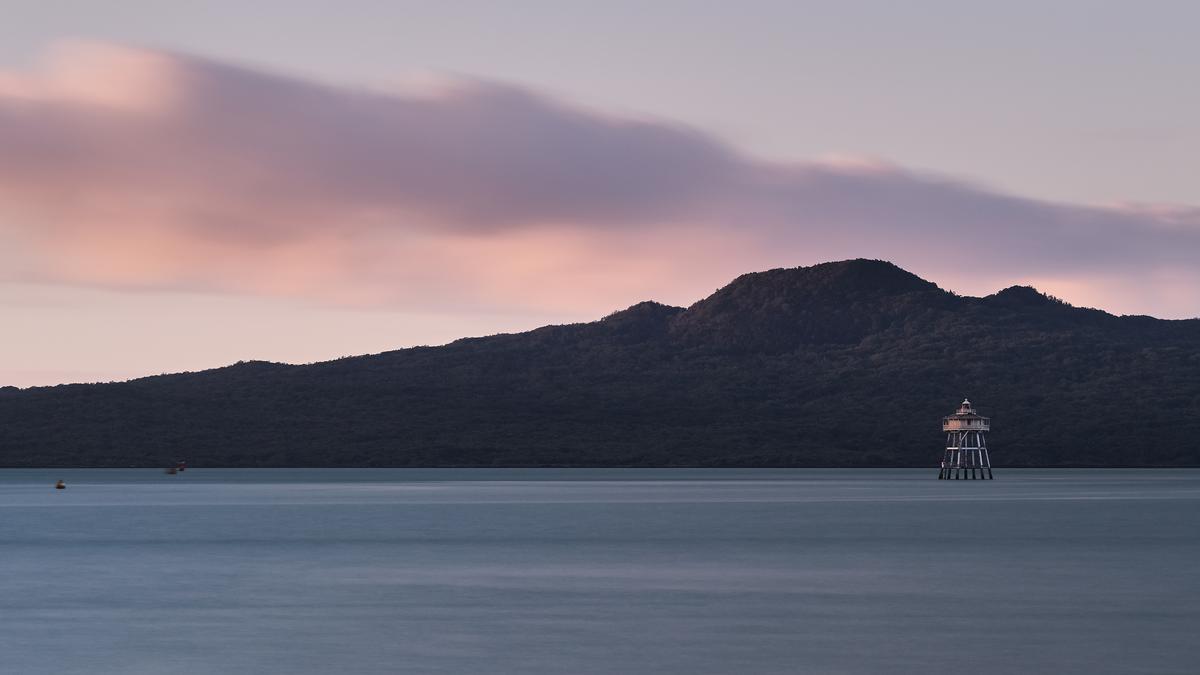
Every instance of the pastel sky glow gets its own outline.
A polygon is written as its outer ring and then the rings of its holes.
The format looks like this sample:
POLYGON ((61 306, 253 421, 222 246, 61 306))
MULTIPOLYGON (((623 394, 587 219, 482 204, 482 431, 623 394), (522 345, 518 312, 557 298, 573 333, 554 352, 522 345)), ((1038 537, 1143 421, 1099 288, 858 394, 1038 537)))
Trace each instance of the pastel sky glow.
MULTIPOLYGON (((926 83, 907 94, 892 91, 906 64, 865 75, 823 43, 782 54, 751 91, 737 72, 693 71, 629 38, 648 65, 690 78, 677 99, 644 100, 589 67, 591 48, 563 49, 561 68, 577 62, 579 78, 556 80, 542 65, 522 71, 515 46, 509 60, 448 65, 439 50, 360 68, 335 46, 353 47, 348 33, 314 49, 331 63, 322 69, 276 33, 250 51, 246 34, 186 33, 148 7, 146 17, 164 22, 124 34, 95 16, 91 38, 76 24, 57 35, 37 35, 44 15, 30 5, 28 26, 39 42, 14 55, 0 50, 0 316, 3 320, 0 386, 114 379, 214 366, 249 358, 302 362, 592 318, 648 298, 686 306, 742 272, 853 257, 885 258, 959 293, 986 294, 1015 283, 1029 283, 1077 304, 1175 318, 1200 315, 1200 130, 1200 95, 1176 78, 1200 63, 1200 49, 1169 27, 1126 36, 1154 53, 1123 58, 1092 33, 1110 30, 1111 11, 1091 13, 1097 27, 1058 36, 1110 71, 1105 85, 1142 104, 1098 111, 1097 83, 1082 75, 1043 95, 984 113, 958 104, 963 118, 939 131, 910 121, 912 97, 933 96, 944 105, 987 92, 987 75, 1009 82, 991 58, 954 39, 910 45, 930 59, 975 62, 982 74, 956 89, 926 83), (839 122, 822 148, 820 120, 839 111, 826 109, 780 123, 779 110, 755 105, 797 84, 785 74, 808 72, 815 57, 825 56, 821 82, 840 74, 891 92, 895 105, 864 110, 853 95, 836 104, 872 138, 886 122, 895 129, 876 151, 850 143, 839 122), (1009 117, 1060 124, 1064 105, 1082 120, 1048 148, 1039 129, 1022 136, 1009 117), (956 154, 905 150, 911 135, 931 146, 955 143, 966 128, 984 138, 956 154), (711 119, 688 99, 698 92, 744 102, 711 119), (1007 151, 988 154, 996 136, 1026 153, 1027 177, 1007 151), (759 113, 781 141, 774 151, 764 130, 746 134, 759 113)), ((775 36, 771 11, 794 18, 793 9, 763 2, 761 21, 730 26, 729 40, 708 45, 749 67, 762 55, 736 56, 756 33, 775 36)), ((544 37, 569 16, 534 2, 525 34, 544 37)), ((703 24, 674 38, 685 52, 712 27, 703 24)), ((814 4, 811 19, 841 25, 828 6, 814 4)), ((586 35, 619 37, 600 16, 586 35)), ((447 32, 425 4, 412 11, 447 32)), ((1030 65, 1024 53, 1012 55, 1014 70, 1030 65)), ((464 18, 463 36, 479 28, 464 18)), ((963 17, 947 7, 950 24, 963 17)))

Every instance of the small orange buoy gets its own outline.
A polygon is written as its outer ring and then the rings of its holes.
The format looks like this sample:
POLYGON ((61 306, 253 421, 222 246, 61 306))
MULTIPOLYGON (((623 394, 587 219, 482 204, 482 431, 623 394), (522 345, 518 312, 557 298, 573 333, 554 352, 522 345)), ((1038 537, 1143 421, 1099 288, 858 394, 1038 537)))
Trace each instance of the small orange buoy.
POLYGON ((64 481, 60 480, 55 484, 55 489, 57 489, 61 490, 66 488, 64 481))

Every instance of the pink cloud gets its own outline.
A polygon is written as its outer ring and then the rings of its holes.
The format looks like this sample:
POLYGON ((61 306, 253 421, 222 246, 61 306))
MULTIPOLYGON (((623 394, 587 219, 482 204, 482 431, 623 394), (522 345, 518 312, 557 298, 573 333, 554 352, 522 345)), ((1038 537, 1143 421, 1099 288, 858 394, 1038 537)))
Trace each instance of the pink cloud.
POLYGON ((310 297, 341 303, 434 306, 609 309, 647 296, 685 303, 742 270, 855 256, 884 257, 965 292, 980 292, 1023 279, 1055 279, 1071 300, 1121 310, 1187 315, 1200 314, 1200 295, 1177 289, 1181 280, 1200 281, 1200 212, 1189 208, 1080 206, 1024 199, 870 160, 839 158, 785 165, 754 160, 702 132, 659 121, 614 117, 569 106, 522 88, 467 80, 424 94, 386 93, 326 85, 172 53, 108 45, 75 44, 54 53, 42 70, 0 74, 0 255, 8 278, 134 288, 175 288, 310 297), (1105 289, 1167 280, 1151 306, 1130 306, 1105 289))

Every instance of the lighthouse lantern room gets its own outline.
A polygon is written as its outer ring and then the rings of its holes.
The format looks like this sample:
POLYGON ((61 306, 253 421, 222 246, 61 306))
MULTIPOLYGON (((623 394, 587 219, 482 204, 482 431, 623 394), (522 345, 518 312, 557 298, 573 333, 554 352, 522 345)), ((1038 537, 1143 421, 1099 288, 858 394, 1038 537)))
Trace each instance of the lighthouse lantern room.
POLYGON ((990 418, 977 415, 969 400, 964 399, 955 413, 943 418, 943 431, 948 435, 938 479, 993 479, 985 435, 990 429, 990 418))

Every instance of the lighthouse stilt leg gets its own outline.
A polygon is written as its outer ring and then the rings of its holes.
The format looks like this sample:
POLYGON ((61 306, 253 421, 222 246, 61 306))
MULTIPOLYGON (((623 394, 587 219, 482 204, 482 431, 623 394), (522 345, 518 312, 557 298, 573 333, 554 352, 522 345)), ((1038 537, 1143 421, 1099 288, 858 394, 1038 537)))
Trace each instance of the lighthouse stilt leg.
POLYGON ((979 472, 979 478, 983 479, 983 456, 979 454, 979 447, 983 442, 982 434, 976 431, 976 447, 974 447, 974 471, 979 472))

